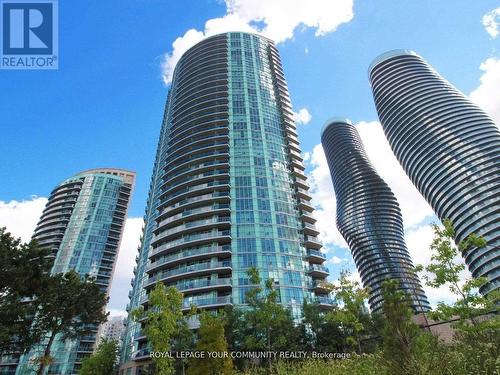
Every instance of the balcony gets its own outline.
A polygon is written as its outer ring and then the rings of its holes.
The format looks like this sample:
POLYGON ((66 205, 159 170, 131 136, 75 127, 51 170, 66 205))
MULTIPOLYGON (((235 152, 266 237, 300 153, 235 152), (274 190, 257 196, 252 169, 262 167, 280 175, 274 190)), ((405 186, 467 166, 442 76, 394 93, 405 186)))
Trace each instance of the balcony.
POLYGON ((316 236, 320 233, 317 229, 315 225, 305 222, 302 223, 303 227, 303 233, 307 235, 316 236))
POLYGON ((313 282, 312 287, 313 291, 316 293, 321 294, 325 294, 331 292, 331 291, 326 282, 322 280, 320 281, 317 280, 313 282))
POLYGON ((146 268, 146 272, 154 271, 163 266, 163 265, 170 266, 177 264, 190 262, 195 260, 209 257, 223 255, 231 255, 231 245, 224 245, 222 246, 209 246, 201 247, 183 251, 176 253, 170 255, 164 256, 153 262, 146 268))
POLYGON ((229 178, 229 170, 221 170, 215 169, 217 170, 212 170, 202 173, 195 175, 189 175, 184 178, 177 181, 176 184, 162 185, 162 195, 168 194, 174 191, 180 190, 189 186, 190 186, 193 181, 195 181, 199 184, 204 182, 213 180, 218 177, 225 177, 229 178))
POLYGON ((329 271, 327 267, 320 265, 312 264, 314 265, 310 265, 308 273, 313 277, 317 277, 319 278, 323 277, 323 278, 328 276, 329 275, 329 271))
POLYGON ((217 149, 211 152, 201 153, 190 157, 186 156, 186 160, 182 159, 182 162, 178 164, 172 165, 167 169, 165 167, 165 173, 175 175, 176 171, 184 169, 191 164, 196 163, 200 164, 200 163, 211 160, 218 157, 229 158, 229 151, 226 149, 221 150, 217 149))
POLYGON ((336 304, 334 300, 329 297, 319 296, 318 298, 317 296, 315 302, 319 304, 320 306, 325 307, 331 308, 335 306, 336 304))
POLYGON ((317 238, 312 236, 304 235, 304 241, 303 243, 305 248, 319 249, 322 247, 322 243, 317 238))
POLYGON ((298 187, 296 188, 296 192, 297 196, 301 199, 304 199, 308 201, 312 199, 312 198, 308 191, 309 188, 308 185, 306 189, 305 189, 298 187))
POLYGON ((320 264, 326 261, 326 255, 321 252, 317 250, 313 250, 309 249, 307 251, 307 258, 309 261, 310 262, 316 263, 320 263, 320 264))
POLYGON ((300 217, 303 222, 307 222, 308 223, 313 224, 317 221, 316 220, 312 215, 312 214, 306 211, 301 211, 300 213, 300 217))
POLYGON ((230 214, 230 203, 219 203, 209 206, 204 206, 183 211, 177 214, 170 216, 163 220, 159 222, 157 228, 155 229, 156 233, 161 227, 169 225, 169 226, 179 221, 183 222, 189 219, 193 219, 197 218, 206 217, 208 213, 213 215, 218 214, 230 214))
POLYGON ((192 277, 203 274, 219 272, 229 272, 232 270, 231 261, 215 262, 200 263, 169 270, 161 272, 149 278, 146 283, 145 287, 149 287, 159 281, 167 282, 187 277, 187 276, 192 277))
POLYGON ((223 199, 229 200, 230 198, 229 191, 217 191, 215 192, 201 195, 185 199, 172 205, 166 207, 162 210, 161 215, 167 214, 170 212, 175 211, 182 207, 187 207, 193 204, 204 201, 210 202, 215 200, 215 201, 223 199))
POLYGON ((177 235, 181 233, 186 234, 190 232, 197 231, 204 229, 209 229, 213 228, 226 227, 230 225, 231 221, 229 216, 220 217, 216 216, 208 219, 203 219, 199 220, 191 221, 185 223, 163 231, 158 234, 153 236, 151 243, 153 244, 163 239, 168 239, 177 235))
POLYGON ((229 190, 230 186, 229 184, 229 180, 225 181, 218 180, 191 186, 189 186, 181 190, 179 190, 174 193, 161 197, 162 201, 160 207, 166 205, 172 205, 172 201, 182 199, 184 195, 195 195, 192 193, 206 193, 219 190, 229 190))
POLYGON ((195 300, 184 300, 182 308, 183 310, 187 310, 191 309, 192 304, 193 305, 199 308, 206 308, 217 307, 232 304, 231 296, 223 296, 219 297, 206 298, 195 300))
POLYGON ((231 238, 230 230, 226 230, 220 231, 217 230, 213 231, 193 234, 184 236, 175 240, 167 242, 153 249, 150 256, 151 257, 158 254, 162 252, 172 252, 179 249, 189 247, 195 246, 204 243, 209 242, 220 241, 229 242, 231 238))
POLYGON ((304 164, 300 161, 294 158, 291 158, 291 163, 294 168, 304 171, 305 169, 305 168, 304 164))
POLYGON ((298 179, 304 180, 305 182, 306 178, 306 177, 303 170, 298 168, 292 167, 291 170, 292 175, 298 179))
POLYGON ((296 187, 300 188, 304 190, 308 190, 309 189, 309 185, 307 183, 306 177, 304 176, 301 177, 295 176, 295 183, 296 187))
POLYGON ((292 158, 296 160, 303 161, 303 159, 300 152, 298 152, 294 150, 289 150, 289 153, 291 157, 292 158))
POLYGON ((314 207, 307 201, 303 199, 299 199, 298 204, 299 209, 305 211, 309 212, 313 212, 314 211, 314 207))
MULTIPOLYGON (((189 280, 183 281, 176 283, 167 285, 167 287, 174 287, 178 290, 183 293, 197 293, 202 292, 208 290, 231 290, 232 282, 231 278, 218 278, 220 279, 202 280, 189 280)), ((140 304, 144 305, 149 302, 149 296, 147 295, 141 299, 140 304)))
POLYGON ((137 351, 132 354, 132 358, 139 361, 142 360, 146 360, 150 359, 150 350, 149 348, 145 348, 137 351))
POLYGON ((208 171, 214 168, 222 168, 229 169, 229 160, 217 160, 213 161, 205 162, 179 171, 174 174, 169 174, 171 173, 165 175, 166 178, 163 186, 167 186, 171 184, 175 184, 183 181, 183 178, 188 178, 191 174, 195 173, 199 173, 203 172, 208 171))

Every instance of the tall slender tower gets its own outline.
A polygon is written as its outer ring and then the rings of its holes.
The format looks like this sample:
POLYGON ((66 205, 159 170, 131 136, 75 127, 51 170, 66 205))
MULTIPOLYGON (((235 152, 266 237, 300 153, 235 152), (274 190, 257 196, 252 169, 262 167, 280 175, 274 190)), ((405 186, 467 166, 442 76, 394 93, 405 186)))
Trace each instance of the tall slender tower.
MULTIPOLYGON (((33 238, 37 240, 40 246, 52 249, 54 263, 51 273, 56 274, 73 270, 83 275, 93 276, 103 291, 109 292, 128 207, 135 179, 135 173, 119 169, 103 168, 82 172, 60 183, 52 192, 35 231, 33 238)), ((76 374, 83 359, 92 353, 97 337, 97 326, 95 332, 75 340, 64 340, 58 335, 52 345, 51 356, 55 359, 47 371, 52 374, 76 374)), ((31 358, 39 356, 43 348, 35 348, 20 358, 16 374, 23 375, 36 373, 31 358)))
POLYGON ((485 248, 472 250, 463 253, 464 259, 474 277, 486 277, 490 280, 480 291, 486 293, 500 288, 500 131, 490 117, 442 77, 418 55, 411 51, 397 50, 388 52, 375 59, 370 68, 369 75, 378 114, 386 136, 397 158, 412 181, 434 210, 440 219, 451 218, 456 230, 456 243, 460 242, 473 233, 484 237, 488 243, 485 248))
MULTIPOLYGON (((274 279, 280 301, 298 315, 304 298, 327 306, 332 304, 320 283, 328 274, 314 222, 308 189, 287 88, 277 50, 272 41, 257 35, 235 32, 209 37, 190 49, 183 55, 176 67, 166 106, 145 218, 146 224, 128 311, 147 303, 149 292, 158 281, 176 287, 183 293, 186 311, 191 303, 205 309, 217 309, 231 304, 242 305, 250 285, 246 270, 255 266, 263 279, 274 279)), ((123 369, 149 357, 147 342, 140 332, 141 327, 129 319, 122 354, 123 369)))
POLYGON ((411 296, 413 311, 418 312, 427 311, 430 307, 417 275, 414 271, 412 262, 404 238, 403 220, 397 200, 389 187, 378 174, 368 159, 358 132, 349 120, 339 118, 328 121, 321 132, 322 143, 330 170, 337 201, 337 227, 348 244, 364 286, 369 288, 370 292, 369 304, 373 312, 381 312, 382 306, 381 284, 385 280, 392 279, 399 281, 399 287, 411 296))

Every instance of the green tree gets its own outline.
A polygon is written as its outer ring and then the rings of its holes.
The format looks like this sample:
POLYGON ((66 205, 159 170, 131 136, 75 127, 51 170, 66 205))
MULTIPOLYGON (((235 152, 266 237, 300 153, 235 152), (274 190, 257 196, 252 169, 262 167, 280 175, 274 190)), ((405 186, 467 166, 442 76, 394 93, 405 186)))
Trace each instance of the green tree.
POLYGON ((195 359, 191 362, 189 369, 188 374, 193 375, 228 375, 232 374, 233 365, 230 356, 224 357, 222 354, 228 355, 228 345, 224 333, 224 323, 221 316, 217 316, 205 311, 200 314, 200 327, 198 333, 199 338, 196 344, 196 350, 200 352, 205 352, 205 358, 195 359), (212 358, 206 357, 208 352, 220 353, 221 357, 216 357, 212 358))
POLYGON ((83 360, 81 368, 79 372, 80 375, 113 375, 118 361, 118 344, 116 340, 104 340, 100 342, 95 353, 89 357, 83 360))
POLYGON ((399 288, 397 280, 387 280, 382 283, 384 325, 382 333, 383 343, 383 358, 388 374, 393 375, 407 374, 418 375, 423 375, 427 374, 438 375, 452 374, 457 375, 461 373, 457 366, 455 353, 435 335, 423 330, 412 321, 413 311, 411 307, 411 296, 399 288))
MULTIPOLYGON (((269 351, 292 350, 296 347, 298 336, 298 331, 295 326, 290 311, 280 304, 278 291, 273 287, 274 281, 273 279, 266 280, 262 289, 260 276, 255 268, 252 268, 247 271, 251 284, 255 285, 246 294, 246 301, 249 307, 243 314, 247 333, 244 339, 244 345, 247 350, 264 350, 269 351)), ((271 366, 270 360, 268 365, 271 366)))
POLYGON ((413 313, 411 307, 409 296, 398 287, 398 282, 394 280, 387 280, 382 283, 383 309, 385 320, 382 337, 383 337, 383 354, 388 370, 389 374, 399 375, 402 374, 410 374, 411 364, 414 360, 413 346, 415 338, 419 335, 420 331, 419 327, 411 320, 413 313))
MULTIPOLYGON (((153 351, 158 352, 169 352, 172 348, 172 343, 174 339, 185 325, 185 319, 182 312, 183 296, 175 287, 170 287, 166 288, 162 283, 157 283, 154 289, 149 295, 149 306, 147 311, 141 309, 134 310, 133 315, 136 320, 146 317, 143 330, 153 351)), ((153 358, 157 375, 171 375, 174 371, 174 359, 167 356, 161 356, 153 358)))
POLYGON ((487 295, 481 295, 477 290, 489 280, 483 277, 461 281, 461 273, 465 268, 465 264, 455 262, 461 253, 466 254, 484 247, 488 244, 485 239, 474 234, 468 236, 455 247, 454 243, 455 231, 451 220, 445 219, 442 227, 433 225, 435 236, 431 245, 431 263, 426 267, 418 266, 418 271, 427 271, 423 276, 427 285, 433 288, 448 286, 450 290, 458 299, 450 305, 440 302, 435 310, 430 315, 433 319, 442 320, 459 319, 452 325, 455 330, 453 349, 460 367, 464 369, 465 373, 484 374, 500 374, 500 318, 497 313, 500 300, 498 291, 491 292, 487 295), (493 313, 487 317, 485 313, 493 313))
POLYGON ((35 343, 40 334, 32 326, 32 320, 37 308, 36 302, 41 291, 45 288, 52 264, 49 249, 40 248, 34 240, 28 243, 21 243, 20 239, 13 238, 4 228, 0 228, 0 354, 15 351, 23 352, 35 343))
POLYGON ((434 319, 443 320, 448 320, 455 316, 460 318, 459 325, 477 324, 476 316, 485 312, 493 310, 499 305, 498 293, 491 293, 486 296, 481 295, 477 290, 488 281, 485 277, 467 279, 461 284, 461 272, 465 270, 465 265, 456 261, 460 254, 466 254, 486 246, 486 240, 474 234, 470 235, 456 246, 454 242, 455 232, 451 219, 444 219, 442 228, 437 225, 433 225, 434 233, 434 238, 430 249, 432 253, 431 262, 427 267, 418 266, 416 271, 425 271, 424 277, 427 285, 433 288, 448 286, 450 291, 457 296, 457 301, 451 305, 440 302, 435 310, 431 315, 434 319))
POLYGON ((367 328, 370 323, 370 317, 365 305, 365 302, 369 295, 367 289, 361 287, 358 281, 349 280, 350 272, 342 271, 337 285, 332 285, 331 289, 339 305, 332 311, 328 313, 326 318, 333 322, 338 322, 345 335, 348 346, 355 349, 360 355, 362 353, 361 344, 361 335, 366 332, 367 328))
POLYGON ((303 318, 299 326, 301 336, 300 340, 302 349, 310 351, 327 352, 342 352, 346 345, 345 333, 341 330, 340 323, 332 319, 326 319, 327 313, 321 310, 317 303, 309 303, 304 299, 302 314, 303 318))
POLYGON ((43 356, 38 359, 40 365, 37 373, 40 375, 44 373, 45 369, 52 361, 50 351, 56 335, 60 334, 63 339, 73 339, 92 332, 96 326, 105 321, 108 314, 104 311, 108 298, 92 278, 83 279, 74 270, 63 274, 57 274, 50 277, 44 289, 40 293, 37 305, 37 312, 33 321, 33 327, 36 331, 41 332, 46 340, 40 340, 40 344, 45 347, 43 356))

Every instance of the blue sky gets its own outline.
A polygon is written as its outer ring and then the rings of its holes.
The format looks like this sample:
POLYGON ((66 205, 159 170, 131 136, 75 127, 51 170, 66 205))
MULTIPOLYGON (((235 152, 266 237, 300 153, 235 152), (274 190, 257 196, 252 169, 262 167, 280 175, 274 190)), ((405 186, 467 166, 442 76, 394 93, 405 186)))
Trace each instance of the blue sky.
MULTIPOLYGON (((0 182, 0 203, 29 201, 33 195, 46 197, 58 182, 82 170, 98 167, 118 167, 137 171, 137 182, 129 216, 140 217, 144 210, 168 86, 163 83, 161 64, 167 53, 172 53, 172 43, 189 29, 204 30, 206 21, 224 17, 228 11, 224 1, 198 0, 187 3, 162 0, 123 0, 119 2, 63 1, 59 2, 59 69, 54 71, 16 71, 0 70, 0 86, 3 90, 0 102, 0 182)), ((301 20, 301 14, 291 14, 293 35, 278 44, 295 111, 304 108, 312 115, 310 122, 297 127, 303 151, 311 157, 308 166, 317 204, 321 206, 322 195, 330 194, 319 149, 321 126, 329 117, 341 115, 362 123, 359 129, 363 136, 378 138, 375 109, 367 77, 368 64, 380 53, 397 48, 412 49, 424 57, 439 72, 467 95, 481 86, 480 77, 498 77, 499 40, 494 33, 495 15, 488 34, 482 21, 484 15, 499 7, 498 1, 489 0, 473 1, 462 0, 354 1, 352 19, 338 22, 336 29, 317 31, 330 15, 334 19, 338 7, 349 7, 350 0, 317 0, 327 11, 316 26, 313 11, 303 16, 313 18, 301 20), (491 71, 484 64, 490 57, 491 71)), ((232 8, 255 27, 279 30, 290 26, 261 0, 228 0, 232 8)), ((476 96, 496 112, 500 88, 490 96, 486 88, 476 96)), ((331 253, 349 263, 340 241, 330 238, 325 237, 331 253)), ((432 219, 426 207, 424 213, 414 220, 414 230, 424 228, 432 219)), ((332 206, 324 206, 323 226, 333 226, 332 206)), ((120 309, 124 299, 121 295, 114 300, 113 308, 120 309)), ((306 3, 314 9, 316 1, 292 0, 295 4, 306 3)), ((496 81, 485 82, 490 91, 496 81)), ((292 3, 268 0, 267 4, 292 3)), ((377 152, 377 145, 368 146, 377 152)), ((383 156, 378 164, 384 166, 383 156)))

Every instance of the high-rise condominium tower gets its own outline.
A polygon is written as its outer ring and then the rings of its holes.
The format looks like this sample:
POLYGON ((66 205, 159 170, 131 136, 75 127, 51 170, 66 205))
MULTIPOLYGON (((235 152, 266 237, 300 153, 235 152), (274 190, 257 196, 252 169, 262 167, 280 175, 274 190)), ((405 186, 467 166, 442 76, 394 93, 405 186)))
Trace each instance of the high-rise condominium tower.
POLYGON ((441 220, 448 218, 452 220, 456 230, 456 242, 461 241, 473 233, 484 237, 488 243, 487 247, 466 252, 462 255, 473 276, 477 277, 486 276, 490 281, 480 290, 485 294, 500 287, 500 137, 499 129, 488 115, 443 78, 418 55, 411 51, 397 50, 381 55, 372 63, 369 74, 378 114, 387 138, 396 156, 413 183, 429 203, 441 220))
MULTIPOLYGON (((256 35, 236 32, 222 34, 205 39, 187 51, 177 64, 167 101, 145 217, 146 223, 139 254, 129 310, 147 302, 149 292, 158 281, 176 287, 183 293, 186 311, 193 304, 206 309, 218 309, 230 304, 241 306, 250 287, 247 269, 255 266, 263 279, 273 278, 281 302, 298 314, 304 298, 326 304, 332 304, 320 282, 328 275, 313 219, 310 199, 289 97, 277 49, 269 39, 256 35)), ((129 319, 121 362, 149 358, 147 342, 140 332, 140 326, 129 319)))
MULTIPOLYGON (((40 246, 51 248, 54 257, 53 274, 66 272, 73 270, 81 274, 95 277, 97 283, 105 293, 109 291, 135 177, 135 173, 118 169, 105 168, 86 171, 78 174, 60 183, 52 192, 38 224, 33 237, 37 240, 40 246)), ((76 374, 83 359, 92 353, 97 337, 97 326, 94 333, 74 340, 64 340, 58 336, 52 345, 51 355, 55 360, 47 372, 53 374, 76 374)), ((29 353, 22 356, 17 369, 17 375, 25 375, 35 373, 36 367, 31 360, 40 355, 41 348, 34 348, 29 353)))
POLYGON ((402 217, 398 203, 390 188, 378 174, 368 159, 358 132, 348 119, 333 119, 326 123, 321 136, 337 199, 337 226, 349 246, 364 286, 369 288, 370 292, 369 304, 373 312, 381 312, 382 304, 381 285, 384 280, 392 279, 399 281, 399 287, 411 296, 412 307, 415 312, 427 311, 430 307, 417 275, 414 271, 412 262, 404 238, 404 231, 402 217))

